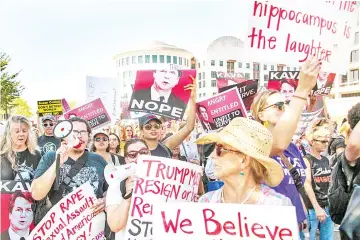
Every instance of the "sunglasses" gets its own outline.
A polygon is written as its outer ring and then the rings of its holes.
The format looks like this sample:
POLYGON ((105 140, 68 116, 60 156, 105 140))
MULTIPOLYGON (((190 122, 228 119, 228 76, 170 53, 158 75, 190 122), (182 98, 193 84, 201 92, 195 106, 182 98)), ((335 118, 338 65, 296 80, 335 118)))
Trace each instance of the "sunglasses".
POLYGON ((140 151, 131 151, 126 154, 127 157, 131 159, 135 159, 139 154, 142 155, 149 155, 150 153, 149 149, 143 148, 143 149, 138 150, 140 151))
POLYGON ((326 140, 319 140, 315 139, 314 141, 324 144, 327 144, 329 142, 326 140))
POLYGON ((42 125, 45 127, 50 127, 48 126, 52 127, 55 125, 52 123, 48 124, 46 123, 42 125))
POLYGON ((286 103, 282 101, 283 102, 278 102, 268 106, 263 109, 264 110, 265 110, 272 107, 276 107, 278 110, 283 111, 285 109, 285 105, 286 103))
POLYGON ((144 127, 146 130, 151 130, 153 128, 157 130, 161 128, 161 125, 157 123, 158 124, 145 124, 144 127))
POLYGON ((240 153, 239 151, 231 150, 225 148, 221 145, 216 145, 215 148, 216 156, 219 157, 225 152, 229 152, 240 153))
POLYGON ((96 143, 97 142, 100 142, 101 140, 106 141, 108 141, 108 138, 106 137, 99 137, 95 138, 96 143))

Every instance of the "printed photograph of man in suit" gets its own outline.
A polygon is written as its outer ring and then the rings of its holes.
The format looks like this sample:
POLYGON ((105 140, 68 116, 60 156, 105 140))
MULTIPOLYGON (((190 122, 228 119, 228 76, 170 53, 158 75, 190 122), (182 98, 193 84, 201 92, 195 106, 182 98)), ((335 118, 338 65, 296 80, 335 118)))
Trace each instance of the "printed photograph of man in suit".
POLYGON ((203 126, 205 131, 207 132, 209 131, 216 130, 216 126, 215 123, 211 122, 210 121, 207 111, 206 107, 204 106, 198 105, 198 116, 203 126))
POLYGON ((141 99, 146 101, 146 102, 150 101, 154 101, 164 103, 171 106, 183 109, 186 109, 186 103, 179 98, 174 94, 172 93, 172 89, 178 84, 182 73, 181 70, 174 70, 165 69, 161 70, 155 70, 153 73, 154 81, 151 87, 149 88, 136 91, 133 94, 133 98, 139 100, 141 99))
POLYGON ((33 220, 33 212, 31 207, 33 202, 30 192, 23 192, 17 191, 11 195, 9 202, 9 217, 10 225, 9 229, 2 233, 1 234, 1 240, 25 240, 28 235, 29 237, 30 231, 30 226, 33 220))

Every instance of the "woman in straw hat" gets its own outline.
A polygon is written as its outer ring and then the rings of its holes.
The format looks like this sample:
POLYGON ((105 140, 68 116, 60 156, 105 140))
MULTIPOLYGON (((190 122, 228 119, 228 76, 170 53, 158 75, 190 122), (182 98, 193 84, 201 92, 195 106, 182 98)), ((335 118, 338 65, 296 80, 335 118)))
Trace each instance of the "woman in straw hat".
POLYGON ((254 119, 262 124, 272 133, 274 140, 272 144, 270 156, 281 164, 285 173, 283 181, 274 190, 288 197, 296 208, 297 217, 300 231, 307 228, 306 218, 305 214, 306 210, 304 207, 302 199, 299 193, 304 194, 304 189, 303 185, 306 177, 305 171, 306 167, 301 154, 295 144, 291 143, 293 137, 297 128, 302 112, 307 102, 307 98, 316 83, 316 79, 321 67, 321 63, 313 58, 305 62, 301 69, 297 88, 288 106, 285 107, 285 98, 277 91, 271 90, 267 90, 259 93, 255 98, 251 108, 252 114, 254 119))
POLYGON ((270 132, 263 126, 255 121, 244 118, 235 118, 230 123, 218 133, 213 133, 207 134, 199 138, 195 143, 200 144, 216 143, 215 150, 211 156, 215 166, 215 174, 216 178, 221 179, 224 183, 223 187, 215 191, 209 192, 202 196, 198 202, 235 203, 250 204, 285 205, 291 205, 290 200, 284 196, 267 187, 270 186, 277 186, 282 180, 284 176, 281 165, 269 157, 273 140, 270 132), (268 186, 261 183, 265 182, 268 186))

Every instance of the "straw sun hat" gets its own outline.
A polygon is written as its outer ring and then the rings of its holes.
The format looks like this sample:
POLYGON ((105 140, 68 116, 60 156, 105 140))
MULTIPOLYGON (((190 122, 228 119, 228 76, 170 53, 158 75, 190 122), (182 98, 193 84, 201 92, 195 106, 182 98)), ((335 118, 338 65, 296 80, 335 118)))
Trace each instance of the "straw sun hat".
POLYGON ((274 187, 280 184, 284 177, 282 166, 276 161, 269 157, 272 147, 273 140, 272 135, 264 126, 257 122, 246 118, 239 117, 234 119, 218 133, 210 133, 202 136, 196 140, 196 144, 201 144, 216 143, 222 145, 227 145, 249 156, 264 166, 267 172, 265 179, 265 183, 269 186, 274 187))

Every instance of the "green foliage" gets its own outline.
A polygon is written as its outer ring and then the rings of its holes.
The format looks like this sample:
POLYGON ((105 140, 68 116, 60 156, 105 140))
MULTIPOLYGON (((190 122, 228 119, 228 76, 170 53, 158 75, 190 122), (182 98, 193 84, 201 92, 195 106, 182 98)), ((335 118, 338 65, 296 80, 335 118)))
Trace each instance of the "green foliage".
POLYGON ((18 72, 14 74, 12 74, 7 71, 7 67, 10 61, 11 61, 10 57, 6 54, 4 53, 0 53, 0 78, 1 76, 0 88, 1 92, 0 107, 3 112, 4 110, 5 116, 3 117, 8 118, 13 108, 17 106, 18 101, 14 101, 17 99, 21 96, 21 94, 24 89, 19 80, 16 79, 20 72, 18 72))
POLYGON ((15 106, 11 109, 11 114, 17 114, 22 115, 28 118, 29 118, 34 115, 33 114, 31 111, 31 107, 28 105, 27 101, 21 98, 17 98, 11 103, 15 106))

